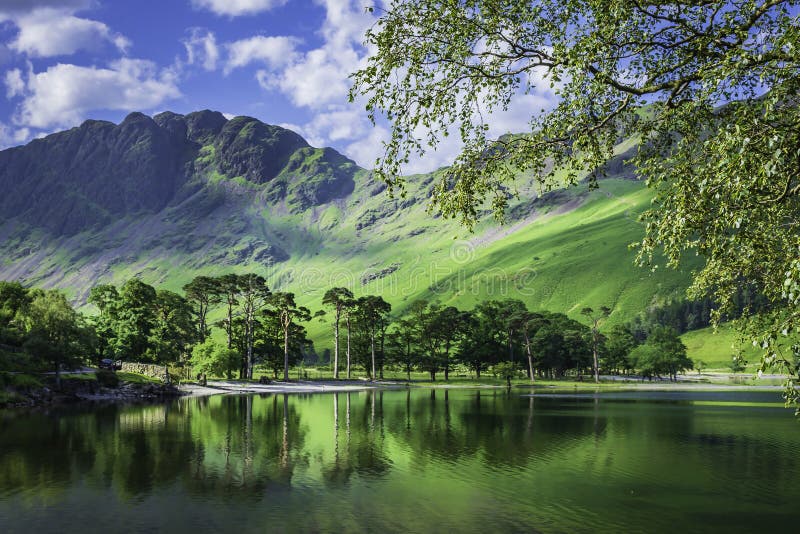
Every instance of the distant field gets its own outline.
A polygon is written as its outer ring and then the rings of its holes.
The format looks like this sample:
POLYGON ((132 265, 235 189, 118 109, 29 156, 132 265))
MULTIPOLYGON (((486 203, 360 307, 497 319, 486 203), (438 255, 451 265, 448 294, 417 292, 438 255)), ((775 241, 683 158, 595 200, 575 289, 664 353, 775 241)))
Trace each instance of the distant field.
POLYGON ((695 362, 702 360, 708 369, 717 369, 728 370, 735 350, 741 347, 743 356, 747 363, 746 372, 755 373, 760 364, 761 354, 760 350, 747 343, 740 343, 736 331, 728 325, 722 325, 715 331, 711 327, 685 333, 681 337, 688 350, 689 357, 695 362))

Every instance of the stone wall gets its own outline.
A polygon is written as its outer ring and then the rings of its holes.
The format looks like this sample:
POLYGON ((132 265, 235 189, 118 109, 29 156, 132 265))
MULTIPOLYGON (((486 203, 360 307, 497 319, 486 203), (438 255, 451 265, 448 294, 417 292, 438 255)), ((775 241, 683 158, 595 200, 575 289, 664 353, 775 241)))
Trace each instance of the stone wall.
POLYGON ((134 373, 150 377, 159 379, 163 381, 164 377, 164 367, 160 365, 131 362, 122 362, 120 371, 134 373))

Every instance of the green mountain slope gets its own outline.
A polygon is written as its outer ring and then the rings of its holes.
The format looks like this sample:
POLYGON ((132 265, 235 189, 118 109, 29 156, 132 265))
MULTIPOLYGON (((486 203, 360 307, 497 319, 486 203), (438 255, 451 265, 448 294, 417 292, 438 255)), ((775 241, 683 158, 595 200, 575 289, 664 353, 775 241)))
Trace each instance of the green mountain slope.
MULTIPOLYGON (((132 276, 176 290, 197 275, 252 271, 265 275, 272 287, 296 292, 300 303, 318 310, 324 290, 335 285, 350 286, 356 294, 381 293, 399 312, 415 298, 437 299, 466 308, 485 298, 520 298, 532 308, 563 311, 578 319, 581 307, 610 305, 613 323, 628 320, 656 298, 681 292, 688 285, 689 273, 664 270, 652 272, 635 267, 628 245, 642 237, 642 228, 635 217, 650 204, 650 193, 630 176, 621 156, 608 164, 609 175, 594 192, 583 185, 538 196, 530 178, 518 177, 519 200, 511 204, 506 226, 486 220, 470 234, 453 222, 442 220, 426 212, 433 175, 410 176, 406 198, 389 198, 368 172, 332 149, 316 149, 292 132, 245 117, 230 119, 208 110, 183 116, 166 112, 152 118, 134 113, 119 125, 96 121, 0 153, 0 187, 10 193, 0 203, 0 278, 65 289, 78 304, 84 302, 90 287, 99 283, 120 282, 132 276)), ((329 345, 328 325, 315 321, 309 328, 321 351, 329 345)))

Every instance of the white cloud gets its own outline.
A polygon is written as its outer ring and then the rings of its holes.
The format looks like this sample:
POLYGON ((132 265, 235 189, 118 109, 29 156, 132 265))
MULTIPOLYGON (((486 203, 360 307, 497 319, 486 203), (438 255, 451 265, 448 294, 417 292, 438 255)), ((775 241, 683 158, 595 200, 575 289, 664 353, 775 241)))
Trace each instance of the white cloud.
POLYGON ((24 93, 25 85, 20 69, 13 69, 6 72, 5 79, 6 91, 6 95, 9 99, 24 93))
POLYGON ((18 145, 26 141, 30 138, 30 130, 27 128, 14 129, 10 126, 0 121, 0 149, 4 149, 8 147, 18 145))
POLYGON ((79 50, 93 50, 99 48, 104 43, 110 43, 124 53, 129 47, 131 42, 120 34, 114 32, 105 24, 98 21, 76 17, 64 9, 42 8, 13 16, 12 20, 19 30, 15 39, 9 44, 9 48, 32 57, 50 57, 73 54, 79 50))
POLYGON ((44 72, 29 74, 22 102, 14 119, 16 125, 42 129, 56 127, 66 127, 78 124, 93 110, 148 110, 156 107, 168 100, 182 96, 173 77, 167 70, 158 71, 151 61, 124 58, 110 64, 108 68, 85 67, 68 64, 59 64, 50 67, 44 72))
POLYGON ((344 150, 347 156, 351 158, 362 167, 370 169, 374 167, 377 158, 383 154, 383 144, 389 137, 389 130, 381 126, 375 126, 369 130, 367 135, 349 144, 344 150))
POLYGON ((357 69, 363 64, 367 54, 361 43, 368 27, 375 22, 374 16, 365 12, 361 0, 315 0, 326 9, 326 17, 320 32, 324 39, 324 45, 308 52, 281 72, 269 77, 269 83, 262 83, 264 76, 259 76, 259 82, 267 89, 278 88, 297 105, 314 109, 346 105, 350 85, 349 74, 357 69))
POLYGON ((315 141, 308 140, 313 144, 319 145, 329 142, 334 142, 353 139, 362 136, 371 128, 371 124, 361 111, 352 107, 335 111, 319 113, 307 124, 303 128, 304 132, 315 141))
POLYGON ((224 70, 226 74, 237 68, 243 67, 255 62, 264 63, 273 69, 282 67, 292 62, 297 53, 296 47, 300 41, 296 38, 283 36, 256 36, 229 43, 225 45, 228 55, 224 70))
POLYGON ((191 65, 196 64, 201 64, 205 70, 212 71, 216 69, 220 54, 215 35, 210 31, 199 28, 192 28, 190 31, 190 37, 183 41, 187 54, 187 64, 191 65))
POLYGON ((192 3, 195 7, 209 10, 218 15, 234 17, 244 15, 251 15, 266 11, 285 4, 288 0, 192 0, 192 3))

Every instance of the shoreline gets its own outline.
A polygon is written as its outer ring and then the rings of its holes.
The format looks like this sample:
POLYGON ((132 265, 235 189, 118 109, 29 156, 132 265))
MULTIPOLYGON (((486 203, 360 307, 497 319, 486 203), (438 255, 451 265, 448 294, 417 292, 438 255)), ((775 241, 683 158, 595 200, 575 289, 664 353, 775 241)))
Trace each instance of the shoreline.
MULTIPOLYGON (((212 380, 205 386, 194 384, 185 384, 177 386, 183 398, 222 395, 300 393, 330 393, 375 390, 434 389, 507 389, 506 385, 496 384, 417 383, 389 381, 366 382, 362 381, 319 381, 311 380, 292 382, 275 381, 268 384, 251 383, 232 380, 212 380)), ((531 390, 558 391, 607 392, 633 391, 782 391, 783 385, 750 385, 716 384, 693 382, 659 383, 619 382, 601 382, 598 386, 593 383, 535 384, 514 384, 511 389, 523 395, 531 395, 531 390)))
MULTIPOLYGON (((166 385, 157 383, 139 384, 124 382, 118 387, 110 388, 99 386, 96 382, 77 380, 61 391, 46 386, 39 388, 23 388, 15 390, 16 400, 0 405, 0 409, 8 409, 61 406, 86 403, 96 404, 113 403, 161 402, 185 398, 206 397, 218 395, 256 395, 342 393, 376 390, 384 391, 417 389, 442 390, 507 390, 506 384, 491 384, 447 382, 414 382, 387 380, 372 382, 365 380, 313 380, 287 381, 274 381, 266 384, 233 380, 211 380, 204 386, 192 383, 166 385)), ((592 382, 570 382, 513 383, 511 389, 514 394, 522 396, 557 394, 596 394, 632 391, 645 392, 713 392, 782 391, 784 386, 775 384, 737 384, 711 383, 694 380, 680 380, 676 382, 646 382, 610 379, 596 384, 592 382)))

